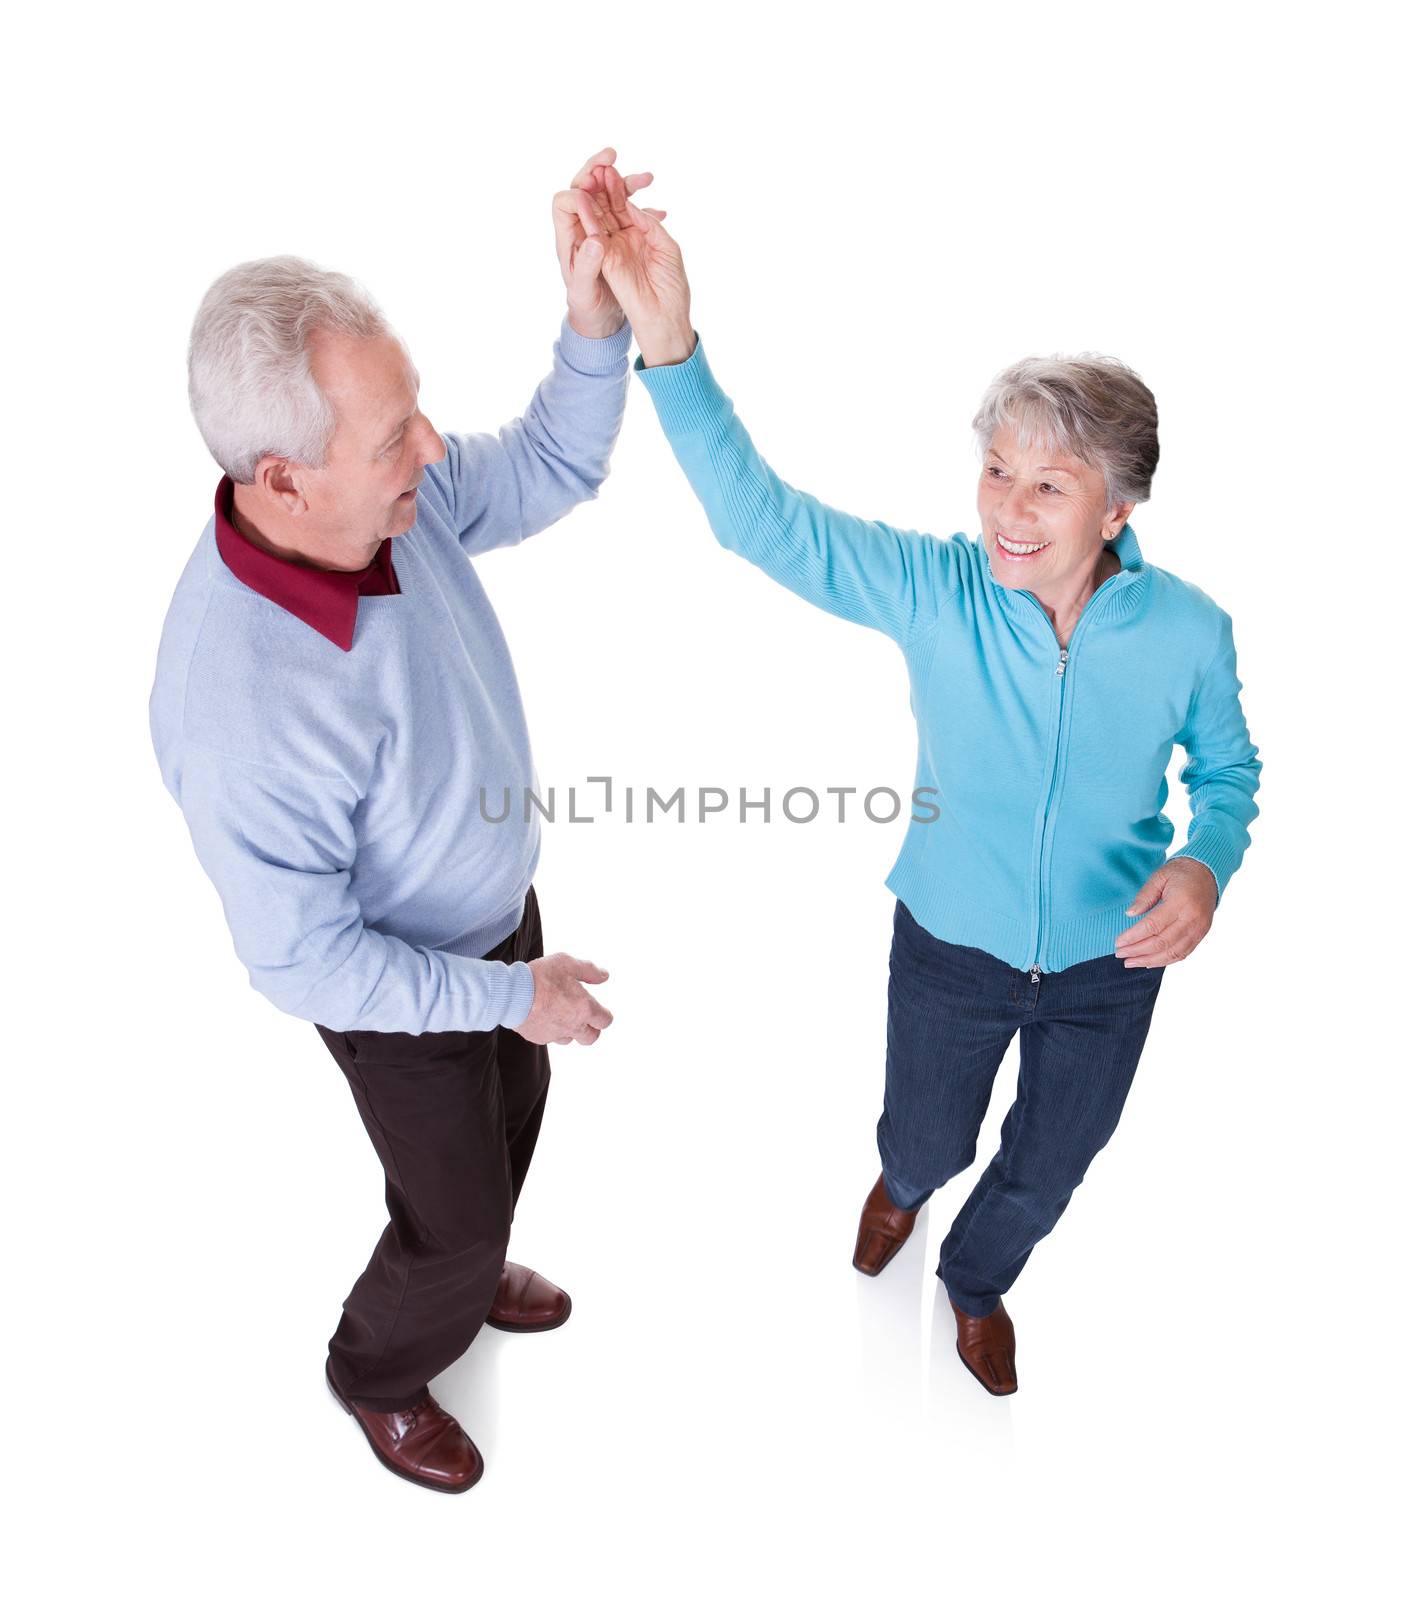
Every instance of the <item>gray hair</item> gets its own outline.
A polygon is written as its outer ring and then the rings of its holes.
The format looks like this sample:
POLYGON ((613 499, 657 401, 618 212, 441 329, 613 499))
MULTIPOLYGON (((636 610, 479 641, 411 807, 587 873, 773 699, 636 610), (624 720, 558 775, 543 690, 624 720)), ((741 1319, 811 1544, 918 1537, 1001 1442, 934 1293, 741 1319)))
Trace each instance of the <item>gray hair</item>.
POLYGON ((290 254, 243 262, 224 273, 208 288, 193 322, 188 353, 188 391, 195 422, 211 454, 236 483, 251 484, 258 460, 273 454, 312 467, 322 467, 336 427, 335 411, 311 374, 307 341, 316 328, 367 338, 391 333, 382 312, 356 280, 290 254))
POLYGON ((973 422, 980 450, 987 450, 998 427, 1004 424, 1013 428, 1023 449, 1037 443, 1052 444, 1103 473, 1109 506, 1148 500, 1159 457, 1156 402, 1150 390, 1133 370, 1114 357, 1086 353, 1073 357, 1028 357, 1003 370, 989 385, 973 422))

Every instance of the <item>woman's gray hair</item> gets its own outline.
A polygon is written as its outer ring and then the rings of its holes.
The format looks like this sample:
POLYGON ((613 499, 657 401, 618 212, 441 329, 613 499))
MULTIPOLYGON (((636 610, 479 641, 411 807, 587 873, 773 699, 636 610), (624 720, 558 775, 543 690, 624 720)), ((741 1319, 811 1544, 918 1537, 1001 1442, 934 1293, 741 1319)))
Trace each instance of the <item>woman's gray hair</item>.
POLYGON ((322 466, 337 423, 333 407, 310 373, 308 338, 318 328, 366 338, 391 333, 383 314, 366 290, 352 278, 290 254, 243 262, 218 277, 203 297, 192 327, 188 353, 188 391, 195 422, 214 459, 236 483, 250 484, 259 459, 272 454, 315 468, 322 466))
POLYGON ((1114 357, 1086 353, 1073 357, 1028 357, 1003 370, 989 385, 973 422, 981 452, 988 448, 999 425, 1011 426, 1022 448, 1038 443, 1053 445, 1102 472, 1110 506, 1148 500, 1159 457, 1157 404, 1151 392, 1134 371, 1114 357))

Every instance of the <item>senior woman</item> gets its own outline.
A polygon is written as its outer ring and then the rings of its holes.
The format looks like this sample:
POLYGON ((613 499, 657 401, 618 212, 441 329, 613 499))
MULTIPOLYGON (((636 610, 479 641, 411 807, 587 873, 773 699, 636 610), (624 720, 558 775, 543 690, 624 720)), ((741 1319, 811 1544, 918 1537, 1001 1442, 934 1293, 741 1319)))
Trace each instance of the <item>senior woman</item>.
POLYGON ((1144 560, 1128 516, 1148 495, 1158 456, 1156 403, 1137 375, 1112 358, 1022 360, 994 379, 974 421, 980 447, 979 538, 927 536, 841 513, 783 482, 762 459, 711 371, 692 326, 681 254, 659 220, 633 206, 611 173, 602 270, 632 324, 641 352, 635 368, 719 541, 816 606, 887 633, 904 651, 919 734, 916 786, 936 799, 916 809, 888 883, 897 897, 890 965, 884 1105, 877 1132, 882 1171, 864 1205, 853 1265, 876 1275, 905 1242, 927 1196, 971 1164, 995 1075, 1013 1035, 1020 1033, 1019 1085, 994 1154, 941 1245, 939 1272, 956 1317, 960 1359, 993 1395, 1016 1390, 1014 1329, 1001 1298, 1061 1215, 1095 1155, 1113 1134, 1146 1037, 1165 968, 1197 947, 1247 846, 1261 764, 1246 732, 1230 619, 1201 589, 1144 560), (1166 772, 1174 744, 1182 744, 1192 816, 1187 842, 1170 856, 1166 772))

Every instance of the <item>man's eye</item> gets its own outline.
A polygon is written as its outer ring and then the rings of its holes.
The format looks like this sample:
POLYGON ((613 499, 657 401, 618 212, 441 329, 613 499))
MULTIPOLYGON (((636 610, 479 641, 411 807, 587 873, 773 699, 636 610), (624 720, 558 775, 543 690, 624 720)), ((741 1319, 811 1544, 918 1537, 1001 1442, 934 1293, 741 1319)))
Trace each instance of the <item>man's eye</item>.
POLYGON ((1041 484, 1040 488, 1051 490, 1058 492, 1057 486, 1046 482, 1041 484))

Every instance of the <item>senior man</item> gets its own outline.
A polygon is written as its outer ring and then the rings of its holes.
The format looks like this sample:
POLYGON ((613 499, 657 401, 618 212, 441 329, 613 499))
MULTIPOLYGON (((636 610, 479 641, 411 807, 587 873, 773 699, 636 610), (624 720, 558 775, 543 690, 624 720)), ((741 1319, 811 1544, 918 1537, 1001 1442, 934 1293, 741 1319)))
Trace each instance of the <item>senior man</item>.
MULTIPOLYGON (((508 1331, 547 1331, 569 1316, 569 1295, 506 1257, 511 1221, 543 1115, 550 1076, 547 1043, 593 1043, 613 1017, 586 989, 609 974, 567 954, 544 955, 533 877, 540 852, 536 810, 528 806, 491 825, 477 795, 535 788, 527 728, 506 641, 469 558, 537 533, 598 492, 622 421, 631 330, 600 273, 602 245, 587 234, 616 226, 603 198, 614 150, 591 158, 553 204, 557 249, 569 300, 552 365, 524 416, 493 434, 439 434, 418 406, 419 374, 375 303, 355 281, 289 255, 244 263, 215 281, 196 315, 189 352, 190 398, 200 433, 223 471, 209 520, 179 580, 165 621, 150 703, 151 731, 164 782, 181 807, 253 986, 284 1011, 313 1023, 343 1072, 385 1172, 389 1220, 330 1340, 326 1380, 386 1468, 424 1487, 459 1493, 479 1480, 484 1462, 465 1430, 429 1396, 428 1382, 464 1352, 485 1322, 508 1331)), ((612 173, 614 184, 640 189, 652 176, 612 173)))

